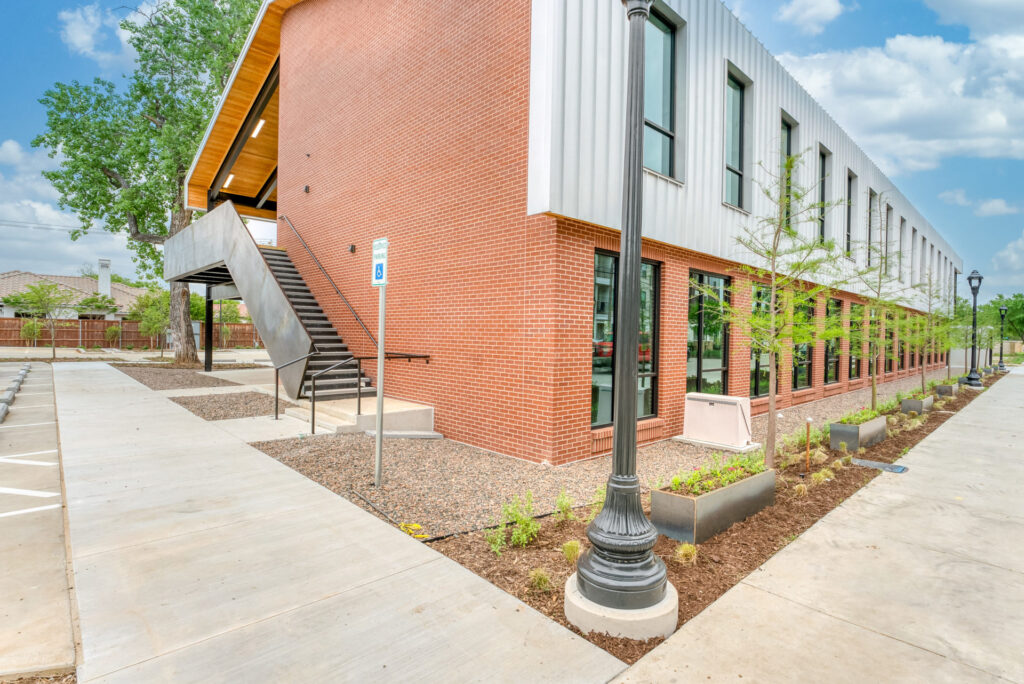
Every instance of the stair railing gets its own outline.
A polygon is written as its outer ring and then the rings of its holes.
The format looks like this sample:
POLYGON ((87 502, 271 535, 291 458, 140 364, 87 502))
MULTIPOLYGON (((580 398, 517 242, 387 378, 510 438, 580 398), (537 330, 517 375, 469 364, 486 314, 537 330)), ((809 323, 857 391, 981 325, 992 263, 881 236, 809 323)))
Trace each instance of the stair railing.
POLYGON ((284 368, 309 358, 320 354, 321 353, 314 345, 314 350, 309 353, 277 366, 275 366, 274 397, 274 419, 279 420, 279 371, 284 368))
POLYGON ((361 318, 343 294, 324 268, 300 234, 286 215, 282 215, 278 218, 286 222, 307 253, 341 299, 354 317, 356 321, 376 348, 378 345, 376 340, 361 318))
MULTIPOLYGON (((311 375, 311 434, 315 434, 316 382, 319 376, 355 361, 357 366, 356 381, 357 417, 361 415, 362 378, 361 361, 366 360, 377 359, 377 356, 366 356, 358 357, 354 356, 334 364, 311 375)), ((424 360, 427 365, 430 361, 430 356, 425 354, 415 354, 392 352, 385 352, 385 360, 404 359, 411 363, 412 360, 424 360)))

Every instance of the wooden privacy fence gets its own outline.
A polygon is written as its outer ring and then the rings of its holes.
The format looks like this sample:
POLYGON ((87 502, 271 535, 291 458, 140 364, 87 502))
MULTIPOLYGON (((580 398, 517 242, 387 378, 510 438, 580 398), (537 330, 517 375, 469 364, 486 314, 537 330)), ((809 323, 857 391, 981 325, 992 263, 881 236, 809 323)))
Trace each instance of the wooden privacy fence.
MULTIPOLYGON (((157 338, 144 335, 139 331, 139 322, 132 320, 121 321, 78 319, 58 320, 55 337, 56 347, 79 347, 87 348, 101 347, 126 348, 130 347, 137 349, 145 346, 154 349, 160 347, 157 338), (106 340, 105 333, 110 326, 121 326, 120 338, 111 343, 106 340)), ((262 342, 252 323, 227 323, 214 325, 214 347, 263 347, 262 342)), ((20 338, 21 327, 31 319, 17 318, 0 318, 0 346, 12 346, 23 347, 32 346, 32 341, 20 338)), ((40 347, 50 345, 50 332, 44 327, 42 334, 35 344, 40 347)), ((205 324, 199 323, 199 347, 203 348, 205 324)))

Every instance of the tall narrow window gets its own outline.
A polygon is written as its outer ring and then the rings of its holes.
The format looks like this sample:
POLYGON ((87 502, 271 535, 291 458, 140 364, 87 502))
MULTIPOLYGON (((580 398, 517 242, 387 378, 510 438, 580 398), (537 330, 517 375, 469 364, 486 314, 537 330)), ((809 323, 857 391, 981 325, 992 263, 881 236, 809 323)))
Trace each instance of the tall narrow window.
POLYGON ((890 205, 886 205, 885 216, 884 234, 882 237, 884 240, 883 250, 884 268, 886 275, 892 276, 891 243, 891 228, 893 221, 893 209, 890 205))
POLYGON ((644 134, 644 166, 656 172, 671 177, 674 172, 674 74, 675 34, 672 26, 656 13, 652 13, 647 24, 645 43, 644 110, 645 121, 644 134))
POLYGON ((687 391, 717 394, 727 394, 728 354, 728 327, 725 319, 723 303, 729 300, 729 279, 721 276, 691 271, 691 283, 689 295, 689 325, 687 343, 687 391))
POLYGON ((878 345, 880 321, 879 322, 876 310, 872 308, 869 310, 868 349, 868 376, 871 377, 876 374, 879 354, 878 345))
POLYGON ((818 235, 820 243, 824 243, 826 238, 826 213, 825 204, 827 200, 827 190, 826 186, 827 178, 827 171, 828 155, 823 151, 819 151, 819 184, 818 199, 819 203, 818 228, 818 235))
MULTIPOLYGON (((593 427, 607 425, 612 423, 614 341, 615 337, 615 299, 617 287, 617 255, 600 253, 595 253, 592 364, 592 387, 591 420, 593 427)), ((644 261, 641 266, 640 315, 638 354, 638 387, 637 410, 639 419, 656 415, 657 403, 657 372, 658 268, 656 264, 644 261)))
POLYGON ((861 376, 861 358, 863 354, 863 332, 864 309, 863 305, 857 304, 851 304, 849 331, 850 344, 849 367, 849 379, 859 379, 861 376))
POLYGON ((825 373, 824 378, 825 384, 840 382, 840 337, 842 333, 842 301, 837 299, 829 299, 826 309, 825 373))
POLYGON ((868 214, 867 237, 867 266, 871 268, 873 259, 872 254, 873 235, 875 219, 875 204, 877 195, 874 191, 869 189, 868 202, 868 214))
POLYGON ((895 357, 895 323, 892 315, 886 315, 886 322, 884 359, 884 373, 891 373, 893 370, 893 361, 895 357))
POLYGON ((905 278, 903 253, 905 248, 905 237, 907 224, 906 219, 901 217, 898 238, 898 277, 900 282, 904 282, 905 278))
POLYGON ((725 202, 740 208, 743 204, 743 144, 745 86, 731 74, 727 82, 726 109, 726 141, 725 202))
POLYGON ((848 171, 846 190, 846 216, 845 239, 845 252, 848 257, 852 258, 853 209, 854 193, 854 175, 848 171))
MULTIPOLYGON (((755 341, 751 339, 751 398, 769 395, 770 379, 769 349, 758 346, 755 341)), ((769 313, 770 299, 770 289, 763 285, 754 285, 752 291, 752 318, 751 325, 760 328, 766 328, 768 321, 763 319, 769 313)))
POLYGON ((792 148, 793 126, 785 120, 782 120, 781 127, 780 172, 780 180, 783 185, 783 198, 786 224, 789 225, 791 214, 792 180, 791 171, 787 169, 787 160, 792 154, 792 148))
MULTIPOLYGON (((813 342, 801 342, 793 345, 793 390, 810 388, 812 384, 812 374, 813 342)), ((800 327, 805 329, 813 322, 815 315, 814 307, 807 302, 794 308, 794 328, 800 327)))

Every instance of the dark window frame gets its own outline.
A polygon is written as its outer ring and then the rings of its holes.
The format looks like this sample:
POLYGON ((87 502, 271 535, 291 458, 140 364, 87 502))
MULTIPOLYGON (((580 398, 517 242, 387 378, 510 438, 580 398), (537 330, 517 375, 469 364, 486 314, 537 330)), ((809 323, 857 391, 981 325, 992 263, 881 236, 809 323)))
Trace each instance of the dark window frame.
POLYGON ((825 204, 827 200, 827 187, 826 189, 828 156, 824 149, 819 149, 819 202, 818 231, 819 242, 824 244, 826 240, 826 215, 825 204))
MULTIPOLYGON (((841 354, 840 340, 837 338, 825 340, 824 379, 824 385, 830 385, 840 382, 841 354)), ((842 320, 843 307, 843 303, 841 299, 830 298, 826 304, 826 319, 832 318, 842 320), (834 304, 838 306, 838 311, 832 309, 834 304)))
POLYGON ((850 341, 848 380, 859 380, 862 376, 863 333, 864 327, 864 306, 860 304, 851 303, 849 319, 849 329, 848 333, 850 341), (860 343, 861 347, 854 353, 853 344, 855 338, 860 343), (859 311, 861 316, 857 317, 854 316, 855 311, 859 311), (856 328, 856 336, 854 333, 854 328, 856 328))
MULTIPOLYGON (((763 352, 755 349, 752 343, 751 348, 751 383, 751 398, 768 396, 770 392, 770 374, 763 391, 761 391, 760 374, 762 373, 760 356, 763 352)), ((759 307, 766 308, 770 306, 770 287, 759 283, 753 283, 751 292, 752 312, 759 307), (759 296, 758 292, 762 292, 767 296, 759 296)), ((778 356, 775 363, 778 368, 778 356)), ((775 378, 778 383, 778 371, 775 378)))
POLYGON ((676 108, 676 73, 677 27, 663 15, 653 9, 650 13, 648 21, 653 23, 668 34, 670 39, 669 74, 669 101, 670 105, 669 120, 672 125, 672 129, 666 129, 660 125, 648 120, 645 112, 644 123, 645 129, 649 127, 656 132, 667 137, 669 142, 668 173, 648 167, 644 163, 644 168, 656 173, 675 178, 675 162, 676 142, 675 138, 676 108))
MULTIPOLYGON (((732 279, 726 275, 695 269, 690 269, 688 283, 687 333, 689 333, 690 300, 689 291, 693 288, 692 283, 695 276, 720 278, 725 281, 726 305, 731 301, 732 279)), ((727 322, 723 321, 723 345, 722 374, 723 396, 728 394, 728 382, 730 367, 730 327, 727 322)), ((704 308, 703 304, 705 295, 698 289, 699 297, 701 302, 697 333, 698 343, 702 342, 704 329, 704 308)), ((697 389, 692 391, 700 393, 704 391, 702 386, 704 381, 703 374, 703 356, 698 354, 696 371, 697 389)), ((689 392, 689 375, 687 373, 687 392, 689 392)), ((689 361, 689 355, 687 351, 687 361, 689 361)))
POLYGON ((847 179, 846 199, 847 203, 846 212, 845 245, 845 254, 849 259, 853 260, 852 244, 854 187, 855 177, 852 171, 848 170, 847 179))
MULTIPOLYGON (((645 420, 658 417, 659 398, 658 377, 660 346, 661 267, 661 262, 642 258, 641 263, 654 266, 654 288, 652 322, 652 348, 651 365, 652 371, 648 373, 638 373, 638 378, 651 377, 652 404, 653 410, 652 414, 640 416, 638 412, 637 420, 645 420)), ((595 249, 595 256, 600 255, 611 256, 615 261, 615 266, 612 278, 612 302, 616 301, 619 278, 618 266, 620 254, 611 250, 595 249)), ((614 406, 615 394, 614 378, 615 372, 615 357, 613 351, 610 369, 613 381, 611 395, 612 406, 614 406)), ((591 430, 612 426, 613 422, 607 423, 591 423, 591 430)), ((614 342, 617 315, 612 317, 612 338, 614 342)))
MULTIPOLYGON (((800 391, 813 388, 813 359, 815 346, 813 342, 807 342, 792 345, 792 363, 793 367, 792 378, 793 391, 800 391), (800 375, 799 370, 806 368, 806 385, 800 385, 798 379, 800 375), (803 348, 802 356, 803 360, 798 360, 798 348, 803 348)), ((816 315, 816 307, 812 304, 807 304, 800 307, 808 311, 811 319, 815 319, 816 315)), ((794 310, 793 314, 795 317, 796 313, 794 310)))
POLYGON ((781 121, 780 134, 781 138, 780 143, 784 141, 784 146, 780 151, 781 157, 780 162, 781 172, 785 178, 779 180, 784 181, 785 203, 785 222, 788 227, 791 221, 792 185, 792 173, 786 173, 785 164, 787 158, 793 155, 793 138, 795 125, 783 117, 781 121))
MULTIPOLYGON (((744 154, 745 134, 746 85, 737 77, 730 73, 727 77, 727 95, 730 84, 735 84, 739 97, 738 109, 739 113, 739 120, 738 124, 739 138, 737 142, 737 148, 739 156, 739 168, 730 165, 728 158, 725 159, 726 178, 731 173, 736 175, 738 179, 737 186, 738 190, 736 203, 732 203, 726 195, 725 203, 743 210, 744 202, 744 172, 743 168, 745 164, 744 154)), ((729 123, 727 118, 726 125, 726 135, 729 135, 729 123)))

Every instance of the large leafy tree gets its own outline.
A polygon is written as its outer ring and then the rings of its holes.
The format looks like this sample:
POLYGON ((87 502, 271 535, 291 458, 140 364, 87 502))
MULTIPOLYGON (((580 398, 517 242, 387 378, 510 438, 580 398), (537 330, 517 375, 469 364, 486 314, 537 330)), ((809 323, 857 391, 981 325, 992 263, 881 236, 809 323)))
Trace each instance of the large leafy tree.
MULTIPOLYGON (((137 55, 134 71, 117 84, 97 77, 92 83, 57 83, 40 99, 47 111, 46 130, 32 142, 60 159, 59 169, 43 173, 60 193, 60 207, 74 211, 81 222, 72 240, 99 226, 108 231, 127 233, 140 272, 159 275, 163 265, 159 245, 193 221, 193 211, 185 209, 184 179, 216 101, 225 86, 259 5, 259 0, 166 0, 134 10, 120 23, 137 55)), ((187 284, 173 283, 170 294, 170 327, 177 341, 176 360, 183 362, 198 361, 192 333, 187 284)))
MULTIPOLYGON (((74 291, 49 282, 41 282, 27 285, 24 291, 4 297, 3 302, 36 321, 36 325, 30 326, 30 330, 39 330, 39 326, 45 327, 50 336, 52 349, 52 358, 56 360, 56 328, 62 325, 61 319, 76 314, 76 304, 81 296, 74 291)), ((39 336, 35 334, 27 338, 35 340, 39 336)))

